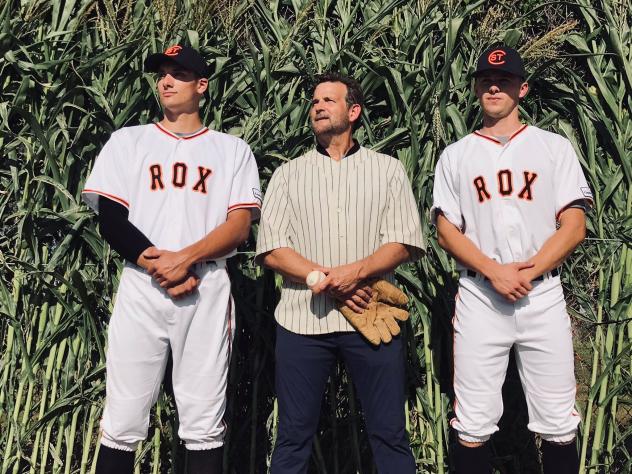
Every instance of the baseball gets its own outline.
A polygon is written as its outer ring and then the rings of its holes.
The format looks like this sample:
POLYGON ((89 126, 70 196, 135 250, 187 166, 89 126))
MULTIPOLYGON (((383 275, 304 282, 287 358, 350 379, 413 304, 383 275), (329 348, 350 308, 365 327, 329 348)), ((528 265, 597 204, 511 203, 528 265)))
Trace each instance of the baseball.
POLYGON ((324 279, 327 276, 322 272, 317 270, 313 270, 308 274, 306 278, 306 282, 307 286, 311 288, 312 287, 324 279))

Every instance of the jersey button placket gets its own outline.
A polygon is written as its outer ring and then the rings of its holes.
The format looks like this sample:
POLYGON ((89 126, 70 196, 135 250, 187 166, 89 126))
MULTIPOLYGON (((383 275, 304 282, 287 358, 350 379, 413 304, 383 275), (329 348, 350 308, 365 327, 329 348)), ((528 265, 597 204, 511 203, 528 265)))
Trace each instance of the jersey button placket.
MULTIPOLYGON (((181 194, 175 192, 177 191, 182 191, 173 186, 174 176, 173 177, 175 161, 179 161, 179 157, 182 152, 182 144, 186 141, 179 137, 175 142, 167 164, 168 168, 167 174, 168 178, 167 190, 169 190, 166 201, 167 207, 166 211, 168 216, 180 216, 182 207, 178 203, 181 194)), ((178 241, 178 237, 177 233, 180 227, 177 222, 173 222, 174 225, 167 225, 170 243, 178 241)))
POLYGON ((348 171, 348 158, 344 158, 338 163, 340 170, 340 182, 337 209, 338 228, 340 229, 339 234, 340 247, 343 258, 346 259, 347 220, 345 210, 347 205, 346 200, 348 192, 348 181, 347 177, 348 171))
POLYGON ((338 212, 339 207, 341 179, 340 164, 329 157, 325 158, 331 161, 327 164, 331 169, 332 188, 328 194, 328 209, 329 225, 331 230, 332 236, 331 242, 332 248, 331 247, 332 265, 339 265, 341 262, 341 236, 342 230, 339 217, 341 213, 338 212))
MULTIPOLYGON (((507 228, 507 238, 514 261, 519 261, 523 259, 522 237, 522 230, 521 226, 522 218, 518 206, 516 193, 517 189, 513 189, 511 194, 503 200, 505 209, 505 216, 507 228)), ((506 166, 501 169, 509 169, 511 173, 512 188, 515 186, 513 165, 514 160, 513 147, 510 140, 504 147, 503 152, 504 157, 503 161, 506 166)))
POLYGON ((497 208, 497 214, 500 219, 499 224, 496 228, 496 232, 499 234, 498 247, 501 258, 501 263, 511 263, 507 260, 513 254, 511 242, 512 242, 511 216, 512 212, 511 207, 511 198, 503 196, 500 191, 499 176, 500 171, 506 169, 511 169, 512 165, 511 153, 508 153, 509 143, 502 145, 496 145, 497 149, 495 164, 495 169, 493 175, 493 189, 492 196, 496 196, 497 208))

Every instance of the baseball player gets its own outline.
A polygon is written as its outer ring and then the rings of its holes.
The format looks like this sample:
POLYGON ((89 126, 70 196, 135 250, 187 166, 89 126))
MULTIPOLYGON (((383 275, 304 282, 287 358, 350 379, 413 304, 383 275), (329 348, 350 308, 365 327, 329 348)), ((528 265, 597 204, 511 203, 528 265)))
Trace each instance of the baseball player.
POLYGON ((257 261, 284 275, 281 297, 275 312, 277 323, 275 376, 279 410, 279 428, 271 463, 271 474, 299 474, 307 471, 313 438, 317 427, 326 382, 337 357, 341 356, 356 387, 366 419, 367 431, 375 462, 380 473, 412 474, 416 469, 405 428, 405 384, 404 343, 398 335, 389 343, 375 347, 354 330, 338 309, 339 301, 361 314, 372 294, 366 280, 377 275, 393 281, 393 270, 401 263, 421 253, 423 246, 419 216, 410 184, 402 164, 394 158, 368 150, 353 140, 352 131, 362 111, 362 92, 356 80, 337 74, 325 74, 316 81, 309 118, 317 141, 315 149, 283 165, 274 172, 267 189, 257 241, 257 261), (309 289, 305 279, 313 270, 321 271, 327 276, 309 289))
POLYGON ((150 409, 156 400, 170 350, 173 358, 173 389, 179 417, 179 436, 186 444, 188 473, 221 473, 226 383, 234 322, 226 260, 248 236, 251 220, 259 215, 260 197, 257 167, 251 149, 240 139, 210 130, 201 124, 198 104, 208 85, 208 67, 198 52, 186 46, 174 45, 162 53, 150 55, 145 62, 145 71, 157 73, 157 91, 165 115, 159 123, 123 128, 113 133, 99 155, 83 190, 83 198, 98 214, 103 236, 126 260, 120 281, 108 332, 106 395, 97 473, 132 473, 136 445, 147 436, 150 409))
POLYGON ((437 228, 439 244, 456 259, 461 273, 454 317, 454 366, 455 416, 450 423, 459 436, 454 458, 457 473, 491 473, 489 449, 485 443, 498 428, 497 423, 502 413, 501 387, 505 377, 510 348, 514 347, 529 414, 528 429, 541 435, 544 473, 578 473, 578 460, 575 439, 579 417, 575 410, 575 385, 571 328, 559 275, 560 264, 585 237, 585 211, 592 202, 592 196, 571 143, 563 137, 520 122, 517 105, 528 91, 522 59, 514 49, 501 46, 487 49, 478 60, 474 86, 483 114, 483 127, 446 148, 436 167, 432 216, 437 228))

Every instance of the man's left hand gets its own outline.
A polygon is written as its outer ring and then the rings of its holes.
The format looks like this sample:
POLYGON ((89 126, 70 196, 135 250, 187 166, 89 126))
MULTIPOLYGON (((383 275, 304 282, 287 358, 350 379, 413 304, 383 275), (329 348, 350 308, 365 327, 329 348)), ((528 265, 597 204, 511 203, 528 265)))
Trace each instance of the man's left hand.
POLYGON ((327 292, 336 299, 340 299, 347 295, 352 294, 359 286, 364 286, 364 282, 360 275, 363 266, 358 262, 353 263, 322 270, 326 274, 326 278, 312 288, 312 291, 317 294, 323 292, 327 292))
POLYGON ((191 294, 196 290, 199 284, 200 280, 198 276, 194 272, 189 272, 185 280, 178 284, 170 287, 166 289, 167 293, 172 299, 176 300, 182 298, 191 294))
POLYGON ((180 252, 175 252, 153 248, 149 248, 143 254, 144 258, 151 259, 151 264, 148 269, 148 273, 159 283, 161 287, 166 288, 171 287, 182 282, 189 274, 190 264, 184 255, 180 252))

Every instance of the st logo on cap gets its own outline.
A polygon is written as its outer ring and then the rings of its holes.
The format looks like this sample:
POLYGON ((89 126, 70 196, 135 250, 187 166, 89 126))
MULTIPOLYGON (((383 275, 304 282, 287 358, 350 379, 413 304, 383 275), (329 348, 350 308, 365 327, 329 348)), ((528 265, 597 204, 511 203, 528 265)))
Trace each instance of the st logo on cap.
POLYGON ((505 58, 506 52, 501 49, 497 49, 493 51, 488 55, 488 62, 493 65, 500 65, 505 63, 504 56, 505 58))
POLYGON ((487 71, 501 71, 524 78, 526 77, 523 61, 520 55, 515 49, 502 45, 498 45, 487 49, 482 53, 477 62, 477 66, 474 75, 475 77, 487 71))
POLYGON ((171 46, 164 51, 164 54, 168 56, 177 56, 178 54, 182 49, 183 48, 179 45, 175 45, 171 46))

